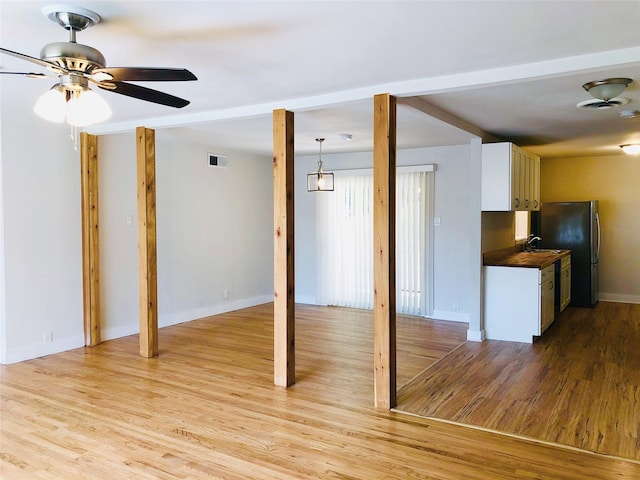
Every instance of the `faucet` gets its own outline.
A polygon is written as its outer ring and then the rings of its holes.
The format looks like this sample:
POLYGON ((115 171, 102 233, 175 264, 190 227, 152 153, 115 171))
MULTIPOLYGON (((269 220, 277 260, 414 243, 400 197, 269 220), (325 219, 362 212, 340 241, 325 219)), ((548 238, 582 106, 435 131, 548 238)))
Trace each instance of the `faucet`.
POLYGON ((526 242, 525 251, 531 251, 534 249, 533 245, 532 245, 534 241, 538 241, 542 240, 542 238, 534 234, 530 234, 527 238, 526 242))

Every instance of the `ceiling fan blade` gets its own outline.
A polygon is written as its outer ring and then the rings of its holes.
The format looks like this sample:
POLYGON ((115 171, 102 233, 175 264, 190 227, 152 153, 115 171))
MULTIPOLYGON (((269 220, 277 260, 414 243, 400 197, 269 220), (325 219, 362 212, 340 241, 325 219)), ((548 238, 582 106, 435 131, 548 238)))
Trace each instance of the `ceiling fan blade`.
POLYGON ((137 85, 116 81, 114 82, 110 82, 96 83, 97 86, 105 90, 143 100, 172 107, 179 108, 184 107, 190 103, 190 101, 162 92, 137 85))
POLYGON ((55 71, 60 72, 68 73, 67 70, 53 63, 42 60, 38 58, 27 55, 2 48, 0 48, 0 53, 2 53, 22 59, 41 66, 55 71))
POLYGON ((24 72, 10 72, 0 71, 0 75, 15 75, 24 76, 32 78, 55 78, 58 76, 56 75, 47 75, 42 73, 24 72))
POLYGON ((98 77, 102 77, 104 73, 112 77, 106 81, 184 81, 197 80, 196 76, 188 70, 184 69, 170 68, 124 67, 113 67, 109 68, 102 68, 94 70, 92 73, 98 77))

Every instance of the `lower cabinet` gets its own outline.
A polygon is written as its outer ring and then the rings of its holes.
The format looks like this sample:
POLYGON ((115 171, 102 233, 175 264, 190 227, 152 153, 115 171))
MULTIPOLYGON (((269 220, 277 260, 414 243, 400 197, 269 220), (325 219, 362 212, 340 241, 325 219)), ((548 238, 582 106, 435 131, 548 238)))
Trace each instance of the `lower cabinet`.
POLYGON ((486 338, 491 339, 533 343, 533 336, 540 336, 544 331, 554 320, 555 283, 555 270, 553 264, 543 269, 524 267, 484 266, 484 319, 486 338))
POLYGON ((562 311, 568 306, 571 301, 571 255, 567 255, 561 258, 560 283, 560 311, 562 311))
POLYGON ((541 283, 540 287, 541 293, 540 328, 540 333, 537 335, 541 335, 554 320, 555 304, 555 269, 554 265, 552 265, 541 271, 541 283), (549 268, 551 268, 550 275, 549 274, 549 268))

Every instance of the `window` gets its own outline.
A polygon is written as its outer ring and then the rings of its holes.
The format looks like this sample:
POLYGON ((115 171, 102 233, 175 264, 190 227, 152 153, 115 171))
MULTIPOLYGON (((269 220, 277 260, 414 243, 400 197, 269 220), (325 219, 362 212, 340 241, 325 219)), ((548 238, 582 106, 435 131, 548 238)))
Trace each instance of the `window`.
POLYGON ((515 241, 526 240, 529 234, 529 211, 515 211, 515 241))
MULTIPOLYGON (((334 171, 335 177, 334 193, 324 194, 318 199, 319 291, 319 301, 324 304, 367 309, 373 309, 373 179, 371 170, 334 171)), ((398 167, 396 177, 396 287, 397 293, 396 310, 400 313, 425 316, 431 312, 431 231, 432 219, 433 165, 415 167, 398 167)))

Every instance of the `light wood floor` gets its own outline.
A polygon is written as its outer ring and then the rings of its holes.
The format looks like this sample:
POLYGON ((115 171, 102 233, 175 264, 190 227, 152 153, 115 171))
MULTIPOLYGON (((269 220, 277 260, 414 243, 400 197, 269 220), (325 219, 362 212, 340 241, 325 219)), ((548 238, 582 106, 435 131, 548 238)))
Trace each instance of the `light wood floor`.
POLYGON ((563 444, 596 452, 640 460, 640 305, 600 302, 595 309, 569 308, 562 313, 546 334, 533 344, 493 341, 478 343, 465 343, 399 390, 397 409, 428 417, 433 417, 563 444))
MULTIPOLYGON (((640 463, 556 447, 404 414, 373 409, 373 378, 372 317, 370 312, 299 306, 296 313, 297 383, 289 389, 274 386, 272 363, 272 305, 265 305, 162 329, 160 333, 160 357, 149 360, 138 357, 137 335, 98 345, 0 368, 1 423, 0 428, 0 478, 5 479, 302 479, 581 479, 640 479, 640 463)), ((424 366, 464 340, 464 326, 399 317, 398 367, 401 384, 420 372, 424 366)))

